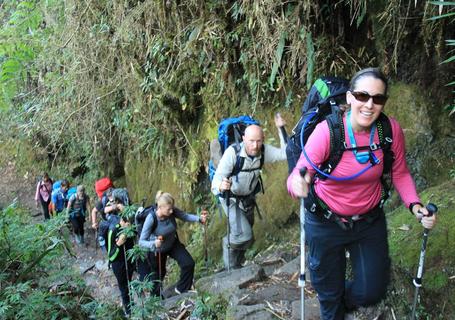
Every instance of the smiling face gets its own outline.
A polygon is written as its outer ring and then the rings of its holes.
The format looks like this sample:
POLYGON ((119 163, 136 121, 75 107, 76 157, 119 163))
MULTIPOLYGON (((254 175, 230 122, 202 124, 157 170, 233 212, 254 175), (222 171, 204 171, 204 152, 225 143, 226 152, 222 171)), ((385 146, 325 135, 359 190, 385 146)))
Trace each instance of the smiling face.
POLYGON ((384 107, 385 102, 383 98, 386 94, 386 85, 382 80, 370 75, 366 75, 357 79, 351 91, 348 91, 346 95, 348 104, 351 106, 351 123, 353 130, 357 132, 364 131, 369 131, 371 126, 378 118, 384 107))

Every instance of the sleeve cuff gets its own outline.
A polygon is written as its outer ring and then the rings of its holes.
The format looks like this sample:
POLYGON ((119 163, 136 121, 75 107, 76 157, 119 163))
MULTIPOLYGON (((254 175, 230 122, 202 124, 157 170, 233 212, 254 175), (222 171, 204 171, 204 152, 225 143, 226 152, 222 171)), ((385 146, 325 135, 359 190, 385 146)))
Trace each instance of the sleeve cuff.
POLYGON ((423 204, 419 202, 412 202, 411 204, 410 202, 409 209, 411 213, 412 214, 414 215, 413 211, 413 207, 416 205, 419 205, 423 207, 423 204))

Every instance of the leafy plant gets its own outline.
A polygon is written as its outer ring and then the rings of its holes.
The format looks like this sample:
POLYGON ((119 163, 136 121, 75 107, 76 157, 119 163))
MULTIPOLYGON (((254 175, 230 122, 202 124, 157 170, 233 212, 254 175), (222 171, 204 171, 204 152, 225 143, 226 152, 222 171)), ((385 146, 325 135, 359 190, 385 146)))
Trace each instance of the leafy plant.
POLYGON ((71 251, 65 231, 67 218, 62 215, 43 224, 29 224, 30 217, 29 213, 19 209, 12 205, 0 212, 0 253, 3 258, 0 263, 0 318, 5 319, 60 319, 64 318, 79 319, 85 319, 85 314, 81 311, 79 302, 85 303, 93 299, 86 294, 84 286, 76 277, 68 266, 56 263, 66 251, 71 255, 71 251))
POLYGON ((197 319, 212 320, 223 319, 225 316, 227 306, 227 302, 220 297, 215 297, 208 295, 204 295, 199 297, 198 297, 195 303, 195 306, 191 315, 189 319, 197 319))
POLYGON ((0 109, 6 109, 12 107, 13 100, 24 94, 27 89, 27 81, 30 81, 30 75, 38 72, 33 63, 37 55, 41 49, 40 41, 43 36, 41 26, 43 18, 40 8, 35 1, 9 1, 1 4, 2 8, 0 12, 0 23, 2 23, 2 28, 0 28, 0 37, 2 40, 0 46, 0 109))

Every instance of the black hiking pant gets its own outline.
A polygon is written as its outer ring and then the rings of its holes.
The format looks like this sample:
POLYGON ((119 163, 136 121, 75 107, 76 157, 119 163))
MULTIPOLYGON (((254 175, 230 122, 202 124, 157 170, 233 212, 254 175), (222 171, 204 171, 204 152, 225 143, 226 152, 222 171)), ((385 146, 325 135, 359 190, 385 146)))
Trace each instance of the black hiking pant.
POLYGON ((361 306, 369 306, 378 303, 386 294, 388 284, 390 280, 390 262, 387 238, 386 220, 384 214, 379 215, 373 222, 365 219, 354 222, 352 228, 344 231, 336 222, 328 220, 316 214, 307 212, 305 219, 305 229, 306 239, 309 249, 308 260, 311 282, 318 295, 322 320, 343 320, 346 312, 361 306), (346 251, 350 252, 350 262, 352 269, 352 279, 346 280, 346 251))
POLYGON ((74 234, 77 235, 84 236, 84 229, 85 217, 83 216, 77 216, 75 217, 71 217, 70 220, 74 234))
POLYGON ((149 251, 145 257, 137 260, 137 269, 139 276, 139 280, 142 281, 146 280, 146 277, 151 275, 152 272, 150 259, 154 258, 154 253, 151 253, 149 251))
POLYGON ((49 220, 50 219, 49 206, 51 200, 49 196, 49 199, 46 201, 44 201, 40 195, 40 201, 43 211, 44 218, 45 220, 49 220))
MULTIPOLYGON (((122 303, 126 313, 130 314, 131 308, 130 301, 131 303, 130 297, 130 293, 129 289, 128 284, 132 279, 133 271, 134 273, 134 266, 129 260, 127 266, 124 258, 118 258, 117 261, 113 261, 111 264, 113 272, 117 280, 119 288, 121 295, 122 303)), ((119 253, 122 255, 124 254, 123 251, 119 253)))
POLYGON ((154 286, 152 294, 156 296, 160 296, 160 281, 162 282, 166 274, 166 263, 168 255, 175 260, 176 260, 180 268, 180 277, 176 285, 177 290, 182 293, 188 291, 191 287, 193 282, 195 262, 189 253, 177 238, 174 244, 169 251, 161 253, 161 269, 159 269, 159 253, 151 252, 149 253, 148 260, 151 266, 151 272, 149 278, 154 284, 154 286))

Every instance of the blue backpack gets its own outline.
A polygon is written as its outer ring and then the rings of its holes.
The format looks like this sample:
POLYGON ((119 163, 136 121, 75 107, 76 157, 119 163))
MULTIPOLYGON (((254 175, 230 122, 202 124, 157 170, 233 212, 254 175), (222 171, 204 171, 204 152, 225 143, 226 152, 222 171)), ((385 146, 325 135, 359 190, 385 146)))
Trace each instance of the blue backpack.
POLYGON ((75 186, 71 187, 70 187, 67 192, 67 198, 68 200, 72 197, 71 196, 76 194, 77 192, 77 187, 75 186))
POLYGON ((57 190, 59 190, 61 186, 62 180, 57 180, 59 181, 54 182, 52 186, 52 191, 57 190))
MULTIPOLYGON (((247 126, 252 125, 261 125, 258 121, 247 115, 243 115, 243 116, 227 118, 221 121, 218 128, 218 136, 217 140, 213 141, 211 145, 211 158, 209 162, 209 180, 212 181, 217 167, 217 162, 213 156, 216 155, 219 160, 229 146, 234 145, 237 155, 240 150, 240 144, 242 141, 242 137, 247 126), (213 150, 212 145, 216 145, 221 150, 213 150)), ((244 159, 238 156, 236 165, 234 171, 230 176, 236 175, 242 168, 244 159)), ((261 169, 262 167, 264 157, 261 157, 261 169)))

